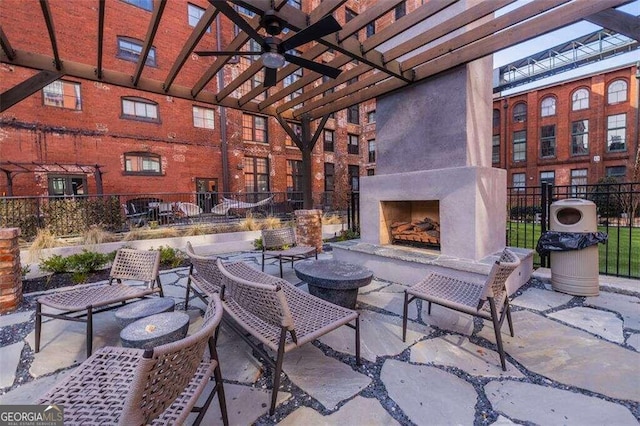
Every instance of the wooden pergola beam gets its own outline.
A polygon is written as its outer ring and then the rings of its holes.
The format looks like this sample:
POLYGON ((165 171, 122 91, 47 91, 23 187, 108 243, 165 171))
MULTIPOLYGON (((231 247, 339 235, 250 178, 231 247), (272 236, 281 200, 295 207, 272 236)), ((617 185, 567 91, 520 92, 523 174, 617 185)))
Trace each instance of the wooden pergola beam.
POLYGON ((168 91, 189 56, 202 37, 203 37, 217 15, 219 11, 212 6, 209 6, 194 29, 181 50, 173 64, 165 80, 164 85, 165 90, 168 91))
POLYGON ((640 41, 640 17, 616 10, 612 8, 613 9, 604 10, 592 15, 585 17, 586 20, 607 29, 615 31, 637 41, 640 41))
POLYGON ((46 24, 49 37, 51 43, 53 56, 56 69, 60 70, 62 66, 61 63, 56 39, 55 30, 54 24, 49 5, 47 0, 39 0, 44 19, 46 24))
POLYGON ((147 32, 140 56, 139 56, 135 71, 132 78, 134 86, 137 86, 153 43, 167 0, 155 0, 153 13, 147 32))
POLYGON ((346 25, 343 29, 338 32, 338 40, 342 41, 355 34, 361 29, 364 28, 369 24, 396 7, 400 3, 405 0, 384 0, 386 1, 379 2, 372 7, 368 8, 346 24, 353 24, 351 25, 346 25))
POLYGON ((2 112, 53 82, 59 79, 63 74, 59 72, 49 71, 42 71, 8 90, 0 94, 0 112, 2 112))
POLYGON ((15 57, 15 52, 11 45, 8 38, 4 32, 1 26, 0 27, 0 45, 5 55, 10 59, 16 58, 15 57))

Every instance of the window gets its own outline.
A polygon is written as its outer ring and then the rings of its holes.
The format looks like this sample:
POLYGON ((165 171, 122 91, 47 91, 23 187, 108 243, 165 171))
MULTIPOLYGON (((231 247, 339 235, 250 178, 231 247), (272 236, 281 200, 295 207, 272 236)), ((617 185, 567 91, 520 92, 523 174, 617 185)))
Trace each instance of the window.
POLYGON ((287 192, 295 192, 302 191, 302 178, 303 180, 302 171, 302 161, 298 160, 287 160, 287 192))
POLYGON ((158 111, 158 107, 156 103, 142 98, 130 98, 122 98, 122 118, 135 119, 139 120, 159 122, 158 111))
POLYGON ((406 15, 406 1, 403 1, 403 2, 397 5, 394 10, 395 14, 395 18, 396 22, 398 20, 402 17, 406 15))
POLYGON ((252 157, 244 157, 245 192, 250 193, 260 193, 269 192, 269 172, 268 159, 266 158, 252 157))
POLYGON ((547 126, 542 126, 541 129, 540 148, 541 146, 541 158, 555 157, 556 153, 556 142, 555 125, 549 125, 547 126))
MULTIPOLYGON (((118 37, 118 44, 117 57, 124 60, 135 62, 137 62, 142 52, 143 43, 134 39, 126 37, 118 37)), ((156 67, 156 51, 154 46, 150 48, 146 61, 146 65, 152 66, 156 67)))
POLYGON ((359 154, 359 146, 358 135, 348 134, 348 153, 351 154, 359 154))
POLYGON ((359 166, 357 165, 348 165, 348 174, 350 190, 356 192, 354 191, 359 191, 359 166))
POLYGON ((500 112, 498 109, 494 109, 493 112, 493 127, 496 128, 500 126, 500 112))
POLYGON ((345 8, 345 22, 348 22, 358 16, 354 11, 348 8, 345 8))
POLYGON ((76 110, 82 110, 82 103, 80 87, 79 83, 58 80, 48 85, 43 88, 43 101, 44 105, 76 110))
POLYGON ((606 177, 609 177, 617 179, 620 182, 624 181, 626 176, 626 167, 624 166, 614 166, 612 167, 606 167, 605 171, 606 177))
POLYGON ((125 2, 133 5, 146 10, 148 11, 152 11, 153 9, 153 0, 124 0, 125 2))
POLYGON ((513 161, 526 161, 526 131, 518 131, 513 133, 513 161))
POLYGON ((244 7, 236 5, 236 10, 240 13, 250 17, 254 17, 255 15, 255 13, 248 9, 244 7))
POLYGON ((607 98, 608 104, 613 104, 627 101, 627 82, 623 80, 616 80, 610 84, 608 90, 607 94, 607 98))
POLYGON ((540 173, 540 184, 547 183, 549 184, 554 185, 555 181, 555 172, 553 171, 543 171, 541 172, 540 173))
POLYGON ((258 116, 247 114, 243 114, 243 140, 247 141, 251 141, 264 143, 268 143, 267 121, 267 117, 258 116))
POLYGON ((161 158, 159 155, 148 153, 133 153, 124 153, 124 170, 126 174, 142 174, 147 175, 154 174, 161 175, 161 158))
POLYGON ((374 35, 375 33, 375 21, 373 22, 371 22, 366 25, 366 37, 368 38, 374 35))
POLYGON ((626 151, 626 114, 618 114, 616 115, 611 115, 607 117, 607 151, 611 152, 620 151, 626 151))
POLYGON ((526 122, 527 116, 527 105, 524 103, 519 103, 514 106, 513 111, 513 121, 517 123, 522 122, 526 122))
POLYGON ((375 169, 367 169, 367 176, 374 176, 375 174, 375 169))
POLYGON ((586 88, 582 88, 575 91, 572 96, 572 110, 574 111, 581 110, 589 108, 589 92, 586 88))
POLYGON ((589 120, 580 120, 578 121, 572 122, 571 133, 571 155, 587 155, 589 152, 588 146, 589 124, 589 120))
POLYGON ((349 107, 348 106, 347 113, 347 122, 353 124, 358 124, 360 123, 359 116, 359 105, 357 104, 349 107))
POLYGON ((87 180, 85 175, 49 175, 48 178, 49 195, 53 196, 76 195, 87 195, 87 180))
MULTIPOLYGON (((303 68, 298 68, 290 74, 285 77, 283 82, 283 86, 286 87, 294 83, 303 77, 303 68)), ((303 93, 303 88, 301 87, 290 94, 286 96, 287 101, 292 100, 303 93)), ((291 50, 292 51, 286 52, 295 56, 300 56, 299 52, 291 50)), ((298 104, 295 108, 298 108, 302 105, 298 104)))
POLYGON ((493 135, 492 142, 492 163, 499 163, 500 161, 500 135, 493 135))
POLYGON ((323 150, 329 152, 333 152, 334 150, 334 131, 332 130, 324 130, 324 139, 323 150))
POLYGON ((212 109, 205 108, 193 106, 193 117, 194 127, 204 128, 209 129, 214 129, 214 122, 215 124, 214 115, 214 110, 212 109))
MULTIPOLYGON (((295 134, 299 137, 301 137, 302 133, 302 128, 300 124, 291 122, 287 122, 295 134)), ((297 147, 289 135, 287 134, 285 138, 285 146, 294 147, 298 148, 297 147)))
POLYGON ((547 97, 542 100, 541 105, 541 117, 554 116, 556 113, 556 99, 552 97, 547 97))
MULTIPOLYGON (((205 9, 199 7, 189 3, 187 5, 188 18, 188 22, 191 27, 195 27, 198 23, 205 12, 205 9)), ((206 31, 207 33, 211 33, 211 27, 209 26, 206 31)))
POLYGON ((571 172, 571 195, 575 197, 582 194, 586 194, 587 176, 587 169, 572 169, 571 172))
POLYGON ((368 143, 368 162, 372 163, 376 162, 376 145, 375 140, 369 140, 368 143))
POLYGON ((526 181, 526 177, 525 173, 514 173, 512 176, 512 186, 518 190, 519 191, 523 190, 525 187, 526 181))
POLYGON ((287 4, 298 9, 302 10, 302 0, 287 0, 287 4))
POLYGON ((335 172, 333 163, 324 163, 324 192, 334 191, 335 187, 334 176, 335 172))
MULTIPOLYGON (((322 78, 322 84, 327 83, 332 80, 329 76, 323 75, 322 78)), ((334 87, 330 87, 322 94, 325 96, 326 96, 334 92, 334 87)), ((327 64, 324 62, 323 62, 323 63, 327 64)))
POLYGON ((367 121, 369 124, 374 123, 375 123, 376 119, 376 111, 375 110, 367 112, 367 121))

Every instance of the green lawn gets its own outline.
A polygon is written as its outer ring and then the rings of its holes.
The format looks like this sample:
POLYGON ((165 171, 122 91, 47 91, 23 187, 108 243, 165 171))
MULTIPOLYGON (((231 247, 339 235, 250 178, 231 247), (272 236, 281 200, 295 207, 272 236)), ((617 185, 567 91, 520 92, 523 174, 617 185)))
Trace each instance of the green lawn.
MULTIPOLYGON (((600 273, 605 274, 627 276, 640 278, 640 228, 619 228, 610 226, 608 230, 608 240, 606 244, 599 244, 599 257, 600 273), (630 252, 632 255, 630 260, 630 252)), ((540 225, 529 223, 524 223, 509 221, 507 225, 508 245, 518 247, 534 249, 541 233, 540 225)), ((537 252, 534 256, 534 264, 540 264, 540 259, 537 252)), ((606 227, 602 226, 597 229, 602 232, 607 232, 606 227)))

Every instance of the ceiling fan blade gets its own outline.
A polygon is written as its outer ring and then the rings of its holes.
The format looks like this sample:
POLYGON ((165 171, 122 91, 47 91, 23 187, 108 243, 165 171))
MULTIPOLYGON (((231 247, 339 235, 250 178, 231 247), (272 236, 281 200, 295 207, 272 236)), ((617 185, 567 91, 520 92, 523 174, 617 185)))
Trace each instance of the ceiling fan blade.
POLYGON ((271 87, 276 85, 277 81, 277 69, 265 67, 264 77, 264 81, 263 83, 264 87, 271 87))
POLYGON ((341 74, 342 70, 323 64, 316 62, 300 57, 289 54, 284 54, 285 59, 289 62, 311 70, 321 74, 329 76, 331 78, 336 78, 341 74))
POLYGON ((199 56, 258 56, 262 54, 262 52, 254 52, 232 51, 194 51, 194 53, 199 56))
POLYGON ((246 21, 240 16, 236 10, 225 1, 217 0, 209 0, 210 3, 226 16, 243 31, 253 39, 261 46, 266 50, 267 46, 262 36, 246 21))
POLYGON ((323 18, 312 25, 300 31, 291 37, 281 43, 282 51, 288 51, 311 41, 317 40, 327 35, 342 29, 340 25, 332 15, 328 15, 323 18))

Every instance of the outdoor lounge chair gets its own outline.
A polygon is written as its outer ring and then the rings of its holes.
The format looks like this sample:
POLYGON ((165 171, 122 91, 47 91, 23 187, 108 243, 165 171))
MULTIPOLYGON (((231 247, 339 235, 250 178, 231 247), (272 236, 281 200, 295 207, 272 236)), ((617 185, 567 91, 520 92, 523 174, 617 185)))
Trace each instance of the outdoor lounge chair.
POLYGON ((291 261, 292 268, 294 261, 308 258, 314 255, 317 260, 317 248, 309 246, 296 245, 296 239, 295 230, 290 227, 285 227, 279 229, 261 230, 262 240, 262 271, 264 271, 265 259, 275 258, 279 260, 280 272, 280 277, 283 277, 283 270, 282 265, 283 261, 291 261))
POLYGON ((35 352, 39 353, 42 321, 42 316, 47 317, 72 321, 86 322, 87 358, 92 352, 93 322, 93 314, 120 307, 122 303, 133 299, 142 298, 157 293, 163 296, 159 273, 160 252, 129 249, 118 249, 112 265, 109 283, 101 286, 93 286, 57 292, 43 296, 37 299, 36 309, 35 340, 35 352), (42 312, 42 305, 64 311, 56 314, 42 312), (122 280, 142 281, 146 286, 124 284, 122 280))
POLYGON ((406 338, 408 304, 416 298, 426 300, 428 304, 428 314, 431 315, 431 304, 433 303, 492 321, 496 338, 496 342, 503 370, 506 371, 505 355, 501 335, 501 328, 505 318, 507 318, 511 335, 514 336, 508 296, 505 285, 507 279, 520 263, 519 258, 510 249, 505 249, 500 258, 493 266, 484 284, 464 281, 454 277, 436 273, 430 273, 425 279, 405 290, 403 317, 403 342, 406 338))
POLYGON ((135 205, 131 202, 129 208, 126 204, 122 204, 123 210, 127 221, 130 227, 135 226, 139 227, 143 226, 147 224, 149 219, 149 211, 141 212, 137 212, 135 205))
POLYGON ((219 296, 213 296, 208 306, 202 327, 197 332, 178 341, 147 349, 140 349, 116 347, 106 347, 99 350, 58 383, 39 400, 40 404, 54 404, 64 406, 64 424, 110 424, 129 425, 164 424, 183 424, 192 410, 199 413, 194 423, 199 425, 217 391, 224 425, 228 424, 226 405, 222 380, 215 344, 214 335, 222 317, 223 310, 219 296), (213 375, 216 383, 202 407, 194 407, 213 375), (205 355, 205 349, 208 345, 210 357, 205 355))
POLYGON ((216 293, 220 293, 222 276, 217 266, 215 257, 205 257, 196 254, 190 242, 187 242, 187 247, 186 251, 191 263, 186 287, 185 306, 185 311, 188 309, 189 295, 191 291, 201 300, 206 304, 208 303, 207 298, 216 293))
POLYGON ((261 272, 244 263, 223 264, 218 258, 218 267, 223 276, 223 308, 230 319, 225 321, 235 331, 274 368, 270 415, 274 413, 280 382, 284 354, 318 338, 343 325, 355 328, 355 351, 356 363, 360 366, 360 345, 359 316, 358 312, 333 304, 315 297, 299 289, 285 280, 261 272), (267 355, 265 351, 246 335, 248 333, 268 348, 278 353, 275 362, 267 355))

